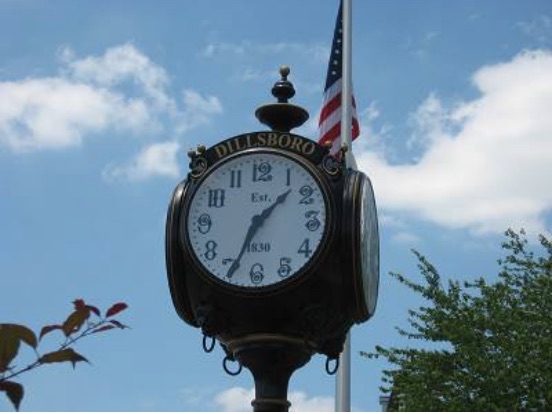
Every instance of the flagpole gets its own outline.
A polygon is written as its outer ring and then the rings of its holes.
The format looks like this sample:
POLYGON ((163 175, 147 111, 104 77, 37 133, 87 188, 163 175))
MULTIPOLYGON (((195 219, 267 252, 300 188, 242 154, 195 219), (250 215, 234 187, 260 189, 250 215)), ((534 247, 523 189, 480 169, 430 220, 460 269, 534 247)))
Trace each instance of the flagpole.
MULTIPOLYGON (((341 146, 346 145, 348 150, 345 154, 345 163, 347 167, 356 168, 356 163, 352 151, 352 0, 342 0, 343 37, 342 62, 342 95, 341 142, 341 146)), ((336 393, 335 410, 339 412, 350 412, 351 370, 350 356, 351 348, 351 335, 349 331, 345 342, 343 351, 339 359, 339 367, 336 379, 336 393)))

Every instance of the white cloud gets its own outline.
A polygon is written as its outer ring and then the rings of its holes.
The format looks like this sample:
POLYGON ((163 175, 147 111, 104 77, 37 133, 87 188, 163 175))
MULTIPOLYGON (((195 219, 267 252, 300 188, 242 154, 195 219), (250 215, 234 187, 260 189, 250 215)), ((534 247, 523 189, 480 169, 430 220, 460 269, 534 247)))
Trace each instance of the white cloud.
POLYGON ((334 411, 335 404, 333 397, 321 396, 308 397, 304 392, 299 391, 290 392, 289 399, 292 404, 290 411, 297 412, 330 412, 334 411))
POLYGON ((153 62, 133 45, 129 44, 124 44, 106 50, 102 56, 91 56, 80 59, 75 59, 74 54, 68 47, 61 50, 61 59, 65 64, 64 73, 69 77, 78 81, 105 87, 114 87, 129 81, 138 86, 145 96, 153 101, 157 107, 171 110, 175 110, 175 104, 167 94, 168 78, 165 70, 153 62))
POLYGON ((525 34, 532 38, 538 43, 544 46, 549 45, 552 38, 552 18, 547 15, 542 15, 537 17, 536 17, 530 21, 525 21, 519 22, 516 26, 520 28, 525 34))
POLYGON ((0 145, 6 146, 13 151, 20 152, 44 149, 53 149, 79 145, 86 134, 102 131, 108 128, 136 130, 140 128, 146 128, 150 120, 148 110, 142 101, 134 99, 127 99, 122 95, 81 83, 72 82, 62 78, 43 78, 39 79, 27 79, 17 82, 0 82, 0 145))
POLYGON ((61 49, 60 56, 62 65, 58 77, 28 78, 17 81, 0 82, 0 144, 16 152, 50 149, 57 149, 79 145, 88 134, 99 132, 125 130, 134 134, 150 130, 156 126, 156 118, 160 112, 174 112, 174 104, 165 92, 167 78, 164 70, 152 62, 134 46, 126 44, 108 49, 102 56, 77 59, 69 48, 61 49), (125 83, 132 83, 131 88, 125 83))
MULTIPOLYGON (((76 58, 74 52, 68 47, 60 49, 59 58, 61 64, 57 77, 30 78, 0 83, 0 147, 19 153, 50 149, 61 149, 78 146, 87 138, 94 135, 111 136, 116 132, 125 132, 129 135, 147 137, 152 131, 181 138, 187 131, 209 123, 212 117, 222 112, 222 104, 216 96, 203 96, 194 90, 183 90, 181 102, 174 100, 169 93, 169 77, 164 69, 131 44, 124 44, 107 49, 102 55, 76 58)), ((176 157, 180 144, 176 142, 151 143, 132 159, 120 165, 110 164, 103 173, 106 178, 115 179, 141 180, 154 176, 174 177, 180 174, 176 157)))
MULTIPOLYGON (((247 389, 240 387, 233 387, 217 394, 213 400, 219 409, 223 411, 252 411, 251 402, 255 397, 255 393, 254 389, 247 389)), ((322 412, 333 411, 334 407, 334 401, 333 397, 321 397, 317 396, 311 397, 307 396, 304 392, 298 391, 288 393, 288 398, 292 405, 289 411, 300 412, 322 412)))
POLYGON ((217 97, 213 96, 204 97, 198 93, 192 90, 184 90, 182 96, 184 108, 179 120, 176 128, 177 132, 182 133, 202 125, 209 123, 212 117, 223 112, 222 105, 217 97))
POLYGON ((175 178, 179 177, 181 174, 177 156, 180 146, 176 141, 169 141, 168 142, 156 143, 150 145, 144 148, 129 161, 120 165, 113 164, 109 166, 104 170, 103 175, 107 180, 140 181, 157 176, 175 178))
POLYGON ((309 43, 311 44, 292 42, 260 43, 253 41, 245 40, 239 43, 223 42, 212 42, 206 45, 201 54, 205 58, 213 58, 231 55, 240 57, 249 56, 269 55, 282 54, 288 56, 291 54, 299 54, 304 56, 312 62, 319 63, 325 63, 329 55, 329 48, 327 44, 317 43, 309 43))
POLYGON ((425 149, 419 160, 410 164, 390 164, 381 151, 366 150, 357 157, 358 165, 372 178, 379 206, 389 213, 398 212, 409 212, 419 217, 449 228, 468 228, 477 233, 501 232, 510 226, 515 228, 524 227, 533 231, 544 231, 544 216, 552 207, 552 193, 549 188, 549 180, 552 175, 552 117, 549 112, 552 107, 552 52, 539 50, 520 53, 509 62, 483 67, 474 74, 473 81, 481 93, 480 97, 470 102, 464 102, 451 109, 444 108, 435 95, 430 95, 413 116, 418 121, 419 131, 424 133, 423 142, 425 149))
POLYGON ((247 389, 240 387, 233 387, 217 394, 213 400, 217 406, 222 411, 251 411, 251 402, 255 397, 255 389, 247 389))

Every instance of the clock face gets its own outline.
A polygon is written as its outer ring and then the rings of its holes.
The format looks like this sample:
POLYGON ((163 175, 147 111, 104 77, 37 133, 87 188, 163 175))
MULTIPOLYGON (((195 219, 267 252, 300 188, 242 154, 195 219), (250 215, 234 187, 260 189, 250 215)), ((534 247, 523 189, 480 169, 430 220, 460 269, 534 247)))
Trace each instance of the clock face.
POLYGON ((272 151, 243 153, 217 166, 203 178, 192 196, 184 223, 189 245, 196 259, 207 272, 219 280, 235 286, 247 288, 262 288, 289 280, 307 268, 321 248, 327 231, 329 213, 326 194, 315 173, 297 158, 272 151))
POLYGON ((363 291, 366 308, 370 316, 374 314, 377 302, 379 283, 379 241, 377 217, 375 199, 370 180, 366 177, 361 188, 360 213, 360 255, 363 291))

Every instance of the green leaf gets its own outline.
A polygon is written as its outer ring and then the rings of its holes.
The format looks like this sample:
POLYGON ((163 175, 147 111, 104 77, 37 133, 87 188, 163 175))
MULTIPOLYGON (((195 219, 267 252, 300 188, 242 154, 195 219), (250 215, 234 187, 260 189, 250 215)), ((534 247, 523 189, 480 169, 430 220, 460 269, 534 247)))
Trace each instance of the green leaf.
POLYGON ((36 336, 32 330, 25 326, 17 324, 1 324, 0 326, 7 327, 11 330, 14 335, 21 340, 31 347, 36 348, 38 342, 36 336))
POLYGON ((44 326, 41 330, 39 337, 39 339, 43 339, 41 338, 50 332, 51 332, 55 330, 63 330, 63 327, 60 325, 47 325, 49 326, 44 326))
POLYGON ((74 369, 77 362, 89 362, 85 357, 81 355, 76 352, 71 348, 64 349, 45 354, 38 359, 42 363, 52 363, 67 362, 71 362, 74 369))
POLYGON ((21 340, 35 349, 37 345, 37 339, 33 331, 23 325, 13 324, 0 324, 0 372, 5 372, 8 368, 12 360, 16 357, 19 350, 21 340))
POLYGON ((62 329, 66 336, 67 336, 80 330, 85 321, 89 318, 90 314, 90 310, 84 306, 83 308, 79 308, 70 314, 69 316, 63 324, 62 329))
POLYGON ((4 391, 18 412, 19 407, 24 395, 24 389, 22 385, 18 383, 9 381, 0 381, 0 391, 4 391))
POLYGON ((20 342, 17 338, 13 337, 8 330, 1 326, 0 327, 0 373, 4 372, 8 369, 11 362, 16 356, 19 350, 20 342))

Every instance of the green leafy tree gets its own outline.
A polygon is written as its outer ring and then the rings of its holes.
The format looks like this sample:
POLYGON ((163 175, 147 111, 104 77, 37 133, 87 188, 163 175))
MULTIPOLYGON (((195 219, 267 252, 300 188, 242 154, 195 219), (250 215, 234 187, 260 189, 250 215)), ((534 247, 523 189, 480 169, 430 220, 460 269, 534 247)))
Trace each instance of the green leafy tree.
POLYGON ((49 325, 42 327, 38 335, 26 326, 18 324, 6 323, 0 323, 0 392, 4 393, 18 411, 24 395, 24 386, 18 382, 12 381, 15 377, 44 365, 55 363, 69 362, 75 367, 78 362, 89 362, 86 358, 74 350, 73 345, 83 338, 113 329, 123 329, 128 327, 112 317, 129 307, 124 303, 120 302, 113 305, 102 315, 99 309, 94 306, 87 304, 81 298, 73 301, 74 309, 61 325, 49 325), (43 353, 39 352, 40 342, 44 337, 54 331, 60 331, 63 335, 63 341, 57 349, 43 353), (35 354, 35 360, 21 367, 13 363, 18 354, 22 342, 32 348, 35 354))
POLYGON ((539 255, 531 250, 523 231, 517 233, 509 229, 502 247, 507 255, 499 261, 501 270, 495 282, 489 283, 482 278, 469 282, 451 281, 443 288, 439 273, 424 256, 416 252, 420 271, 426 280, 421 285, 399 274, 392 274, 398 281, 426 299, 428 305, 409 311, 409 330, 398 329, 399 334, 412 340, 413 347, 389 347, 377 346, 374 353, 363 353, 369 357, 384 357, 390 362, 392 369, 384 370, 382 391, 392 395, 389 410, 428 411, 552 411, 552 242, 544 236, 538 237, 543 250, 539 255))

